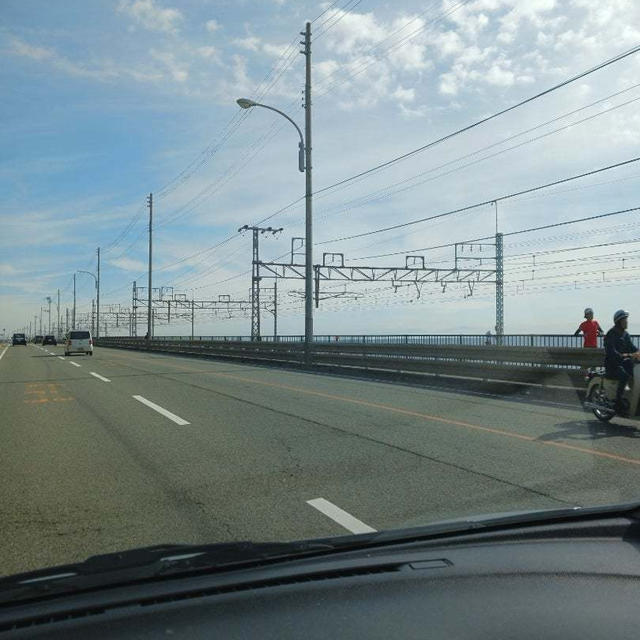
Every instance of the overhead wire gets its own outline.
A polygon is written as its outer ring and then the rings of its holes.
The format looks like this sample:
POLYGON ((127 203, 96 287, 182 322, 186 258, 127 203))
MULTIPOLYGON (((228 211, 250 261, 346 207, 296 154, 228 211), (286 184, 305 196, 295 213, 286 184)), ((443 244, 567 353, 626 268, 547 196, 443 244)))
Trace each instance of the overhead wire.
MULTIPOLYGON (((421 223, 450 216, 459 213, 480 207, 489 205, 526 194, 531 193, 554 186, 572 181, 631 164, 640 161, 640 155, 631 159, 609 165, 593 170, 565 178, 560 179, 541 185, 495 197, 476 203, 418 219, 378 229, 328 240, 316 243, 318 245, 324 245, 376 234, 410 226, 421 223)), ((376 256, 366 256, 363 258, 384 257, 391 255, 397 255, 405 252, 390 252, 385 254, 380 254, 376 256)))

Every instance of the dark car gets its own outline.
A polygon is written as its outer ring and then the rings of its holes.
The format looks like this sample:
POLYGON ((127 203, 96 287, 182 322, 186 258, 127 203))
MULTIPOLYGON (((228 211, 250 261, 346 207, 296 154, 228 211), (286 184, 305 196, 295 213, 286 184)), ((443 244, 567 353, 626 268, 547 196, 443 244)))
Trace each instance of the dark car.
POLYGON ((27 345, 27 341, 24 333, 14 333, 12 339, 12 344, 13 346, 18 345, 27 345))
POLYGON ((34 339, 34 343, 38 344, 42 344, 43 340, 43 336, 41 335, 36 335, 34 339))
POLYGON ((42 344, 45 345, 57 345, 57 341, 54 335, 45 335, 42 344))

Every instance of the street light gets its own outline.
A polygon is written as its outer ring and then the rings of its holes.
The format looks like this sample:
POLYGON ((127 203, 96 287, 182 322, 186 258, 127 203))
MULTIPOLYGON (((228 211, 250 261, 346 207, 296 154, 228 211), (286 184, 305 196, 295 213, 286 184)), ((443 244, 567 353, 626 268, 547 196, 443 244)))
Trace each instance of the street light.
POLYGON ((312 178, 311 145, 310 91, 310 82, 307 76, 305 101, 306 105, 305 130, 307 143, 305 146, 305 138, 300 128, 293 119, 278 109, 243 97, 235 101, 243 109, 258 107, 264 108, 275 112, 282 116, 294 126, 300 136, 298 166, 300 172, 304 172, 306 177, 305 200, 305 329, 305 344, 304 349, 305 361, 306 365, 311 365, 311 351, 313 339, 313 292, 312 288, 313 280, 312 253, 312 178))

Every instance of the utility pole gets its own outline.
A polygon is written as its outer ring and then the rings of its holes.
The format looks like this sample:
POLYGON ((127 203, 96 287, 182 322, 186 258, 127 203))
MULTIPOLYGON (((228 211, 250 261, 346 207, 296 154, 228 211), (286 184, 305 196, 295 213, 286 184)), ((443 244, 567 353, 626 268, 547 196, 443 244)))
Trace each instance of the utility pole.
POLYGON ((501 345, 504 332, 504 301, 503 278, 503 233, 496 233, 495 239, 496 257, 496 324, 495 329, 497 338, 496 343, 501 345))
POLYGON ((46 299, 48 303, 48 333, 50 336, 51 332, 51 306, 52 298, 49 296, 47 296, 46 299))
POLYGON ((193 342, 194 338, 194 328, 195 308, 195 302, 193 298, 192 297, 191 306, 191 339, 193 342))
POLYGON ((99 339, 100 329, 100 246, 97 249, 97 274, 96 287, 97 291, 96 296, 97 299, 96 304, 96 332, 95 337, 99 339))
POLYGON ((92 299, 91 323, 91 332, 92 336, 96 336, 95 323, 95 299, 92 299))
POLYGON ((259 257, 259 234, 270 233, 274 235, 281 232, 282 228, 275 229, 271 227, 252 227, 245 225, 237 230, 240 232, 252 231, 253 238, 252 253, 252 277, 251 300, 251 341, 261 341, 260 316, 260 279, 259 266, 260 262, 259 257))
POLYGON ((152 226, 153 204, 153 198, 151 192, 147 198, 149 211, 149 227, 148 231, 149 237, 148 262, 148 303, 147 326, 147 340, 151 340, 153 327, 152 326, 152 226))
POLYGON ((43 309, 41 305, 40 310, 40 332, 41 336, 43 334, 42 327, 42 317, 43 309))
POLYGON ((57 292, 57 336, 58 340, 61 336, 60 325, 60 291, 58 287, 57 292))
POLYGON ((131 332, 131 336, 133 337, 137 336, 137 286, 136 281, 133 281, 132 298, 132 315, 131 332))
POLYGON ((73 302, 72 323, 72 329, 76 329, 76 275, 74 272, 73 279, 73 302))
POLYGON ((305 176, 306 180, 305 191, 305 333, 304 356, 305 364, 310 366, 312 359, 313 325, 313 270, 312 261, 313 257, 312 218, 312 130, 311 109, 312 105, 311 90, 311 23, 307 22, 303 40, 306 68, 304 101, 305 117, 305 176))
POLYGON ((274 279, 274 284, 273 288, 274 294, 273 310, 274 314, 274 342, 277 342, 277 279, 278 278, 274 279))
POLYGON ((66 320, 65 324, 66 328, 66 333, 68 333, 69 329, 69 309, 67 306, 65 309, 66 316, 66 320))

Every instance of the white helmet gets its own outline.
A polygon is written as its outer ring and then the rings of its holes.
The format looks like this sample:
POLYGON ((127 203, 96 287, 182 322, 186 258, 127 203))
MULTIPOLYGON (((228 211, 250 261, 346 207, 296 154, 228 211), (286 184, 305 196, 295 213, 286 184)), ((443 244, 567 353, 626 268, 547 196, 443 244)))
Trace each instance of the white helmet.
POLYGON ((593 309, 591 308, 585 308, 584 313, 585 318, 588 314, 594 315, 593 314, 593 309))
POLYGON ((620 320, 626 318, 628 318, 629 314, 628 312, 622 309, 615 311, 613 318, 614 323, 616 323, 620 320))

